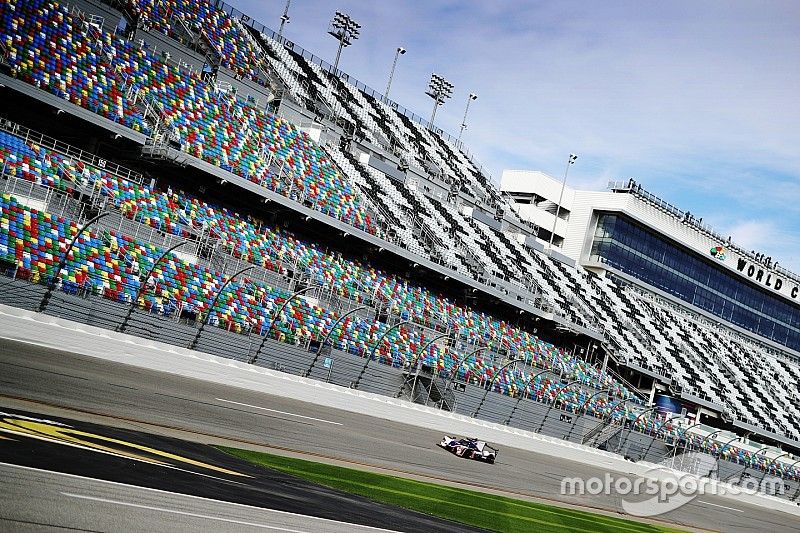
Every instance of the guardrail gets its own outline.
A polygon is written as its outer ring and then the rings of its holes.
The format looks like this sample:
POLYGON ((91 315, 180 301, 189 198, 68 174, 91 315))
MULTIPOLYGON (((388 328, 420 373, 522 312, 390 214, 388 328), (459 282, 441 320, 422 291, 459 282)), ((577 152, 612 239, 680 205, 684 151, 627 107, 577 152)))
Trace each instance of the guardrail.
POLYGON ((96 155, 35 131, 5 118, 0 118, 0 130, 21 138, 27 143, 37 144, 67 156, 73 157, 87 164, 108 172, 142 186, 145 180, 142 174, 102 158, 96 155))

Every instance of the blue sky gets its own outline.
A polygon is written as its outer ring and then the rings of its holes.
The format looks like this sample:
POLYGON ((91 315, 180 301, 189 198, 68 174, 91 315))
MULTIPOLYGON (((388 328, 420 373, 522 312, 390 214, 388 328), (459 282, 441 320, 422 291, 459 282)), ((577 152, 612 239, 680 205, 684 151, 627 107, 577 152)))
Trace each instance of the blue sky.
MULTIPOLYGON (((285 36, 332 63, 338 43, 325 32, 335 10, 345 11, 362 25, 361 38, 343 52, 341 68, 375 89, 384 90, 396 46, 404 46, 409 52, 400 58, 390 97, 424 117, 430 116, 432 101, 423 94, 432 71, 442 74, 456 86, 453 97, 437 112, 437 125, 457 135, 469 92, 480 96, 470 107, 465 143, 497 180, 503 169, 537 169, 560 177, 570 151, 580 156, 570 173, 570 186, 603 190, 609 179, 636 178, 645 188, 709 223, 745 247, 766 253, 800 273, 800 30, 800 2, 567 2, 439 0, 417 1, 293 0, 285 36)), ((231 4, 276 30, 285 1, 234 0, 231 4)))

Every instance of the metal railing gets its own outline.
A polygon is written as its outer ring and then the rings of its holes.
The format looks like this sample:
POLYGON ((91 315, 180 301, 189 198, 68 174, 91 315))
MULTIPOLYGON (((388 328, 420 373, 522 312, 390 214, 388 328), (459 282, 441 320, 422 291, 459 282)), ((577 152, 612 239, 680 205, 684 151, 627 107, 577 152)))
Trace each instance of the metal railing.
POLYGON ((0 130, 21 138, 27 144, 35 144, 70 157, 74 157, 82 162, 108 172, 138 185, 143 185, 144 177, 139 173, 102 158, 94 154, 80 149, 28 128, 5 118, 0 118, 0 130))
POLYGON ((761 264, 767 268, 771 268, 792 280, 800 283, 800 275, 790 271, 783 267, 774 267, 761 260, 753 253, 730 241, 730 239, 717 232, 708 224, 704 224, 690 214, 644 189, 641 185, 633 180, 625 181, 608 181, 608 188, 616 192, 622 192, 629 193, 666 212, 675 218, 680 220, 716 241, 727 248, 735 250, 755 263, 761 264))

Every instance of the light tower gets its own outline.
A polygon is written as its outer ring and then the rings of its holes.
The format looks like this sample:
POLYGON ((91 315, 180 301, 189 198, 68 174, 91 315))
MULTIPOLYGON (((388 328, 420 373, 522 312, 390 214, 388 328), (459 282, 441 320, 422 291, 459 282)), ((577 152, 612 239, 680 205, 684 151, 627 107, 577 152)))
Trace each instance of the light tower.
POLYGON ((433 73, 429 82, 429 90, 425 93, 434 100, 434 105, 430 121, 429 121, 432 128, 438 107, 444 103, 446 99, 451 97, 454 88, 453 84, 448 81, 440 75, 433 73))
POLYGON ((349 15, 336 11, 331 23, 328 33, 339 41, 339 45, 334 65, 334 75, 338 70, 338 66, 341 54, 343 48, 349 46, 354 41, 358 39, 361 25, 352 19, 349 15))
POLYGON ((466 106, 464 114, 458 139, 460 141, 464 131, 467 127, 466 120, 470 105, 471 102, 477 99, 477 95, 474 93, 470 93, 468 97, 466 106))
POLYGON ((388 99, 391 86, 397 63, 400 55, 404 55, 406 53, 406 49, 402 47, 397 47, 396 52, 388 80, 387 86, 385 91, 384 96, 388 99))
POLYGON ((291 0, 287 0, 284 9, 282 16, 280 18, 281 23, 280 24, 278 35, 280 41, 284 28, 285 24, 289 23, 290 19, 288 14, 290 6, 291 0))
POLYGON ((549 249, 552 249, 553 241, 555 233, 557 223, 560 212, 561 204, 563 200, 563 196, 568 173, 570 166, 574 164, 578 156, 575 154, 570 154, 568 160, 563 180, 558 203, 549 242, 549 249))

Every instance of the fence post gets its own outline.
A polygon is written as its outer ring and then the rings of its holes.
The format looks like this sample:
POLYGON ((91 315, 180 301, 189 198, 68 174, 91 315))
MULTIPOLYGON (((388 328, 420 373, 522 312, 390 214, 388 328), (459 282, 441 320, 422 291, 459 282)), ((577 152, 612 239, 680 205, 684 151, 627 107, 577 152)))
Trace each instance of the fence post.
POLYGON ((625 437, 626 438, 622 441, 616 451, 622 451, 627 443, 632 432, 635 431, 635 427, 639 420, 646 414, 651 413, 657 409, 655 405, 638 414, 625 437))
MULTIPOLYGON (((443 338, 449 337, 447 333, 436 336, 428 342, 416 353, 412 359, 409 369, 412 369, 416 364, 419 357, 431 346, 437 341, 443 338)), ((409 380, 405 378, 396 396, 398 399, 402 394, 402 392, 409 380)), ((415 387, 416 383, 417 374, 414 378, 414 385, 412 385, 412 402, 413 400, 413 391, 415 387)))
POLYGON ((366 358, 366 361, 359 375, 353 385, 353 388, 357 389, 363 376, 367 369, 369 363, 373 356, 375 351, 380 345, 388 334, 392 331, 404 325, 410 324, 410 321, 402 321, 392 326, 384 332, 375 344, 366 358))
POLYGON ((588 408, 590 401, 600 394, 604 393, 609 395, 612 389, 605 389, 596 392, 589 397, 577 411, 575 418, 572 425, 571 424, 570 430, 567 434, 565 440, 569 441, 579 418, 581 414, 581 411, 585 412, 588 408))
MULTIPOLYGON (((652 448, 660 433, 663 428, 671 419, 665 418, 663 422, 655 429, 653 437, 650 443, 642 456, 643 459, 646 458, 652 448)), ((684 419, 684 417, 680 419, 684 419)))
POLYGON ((558 401, 561 394, 565 391, 571 386, 577 383, 581 383, 581 380, 574 380, 564 385, 558 389, 552 403, 549 408, 541 424, 536 432, 539 433, 541 432, 548 418, 550 413, 555 406, 558 401))
POLYGON ((519 359, 512 359, 508 361, 503 365, 498 370, 494 375, 488 386, 485 389, 484 394, 478 406, 475 411, 471 416, 476 419, 487 397, 489 392, 492 388, 495 382, 505 370, 507 368, 511 365, 520 362, 525 363, 524 357, 519 359))
POLYGON ((302 375, 305 377, 309 377, 318 360, 324 345, 327 341, 335 329, 344 319, 358 311, 366 309, 366 306, 359 306, 349 311, 340 317, 330 328, 328 332, 322 340, 310 365, 306 372, 302 375))
POLYGON ((208 309, 206 316, 201 322, 201 324, 196 335, 188 347, 188 348, 193 350, 195 348, 204 329, 209 320, 219 298, 227 285, 233 281, 235 277, 246 271, 251 270, 254 266, 249 266, 240 270, 227 279, 217 292, 211 304, 208 309))
POLYGON ((125 331, 129 320, 134 310, 138 303, 138 300, 146 288, 147 283, 157 267, 169 254, 179 247, 188 243, 185 240, 174 245, 159 256, 150 269, 144 279, 140 282, 140 286, 136 293, 134 298, 121 324, 116 330, 121 333, 125 331))
POLYGON ((288 298, 285 301, 273 316, 255 354, 248 362, 250 364, 255 364, 265 344, 270 332, 279 316, 290 302, 299 295, 317 287, 316 285, 311 285, 299 290, 295 292, 288 298))
POLYGON ((110 214, 109 212, 102 212, 89 220, 84 224, 70 242, 58 263, 57 268, 40 303, 38 311, 41 313, 45 311, 46 309, 60 274, 66 263, 69 253, 72 249, 80 237, 89 227, 92 224, 98 220, 110 214))

